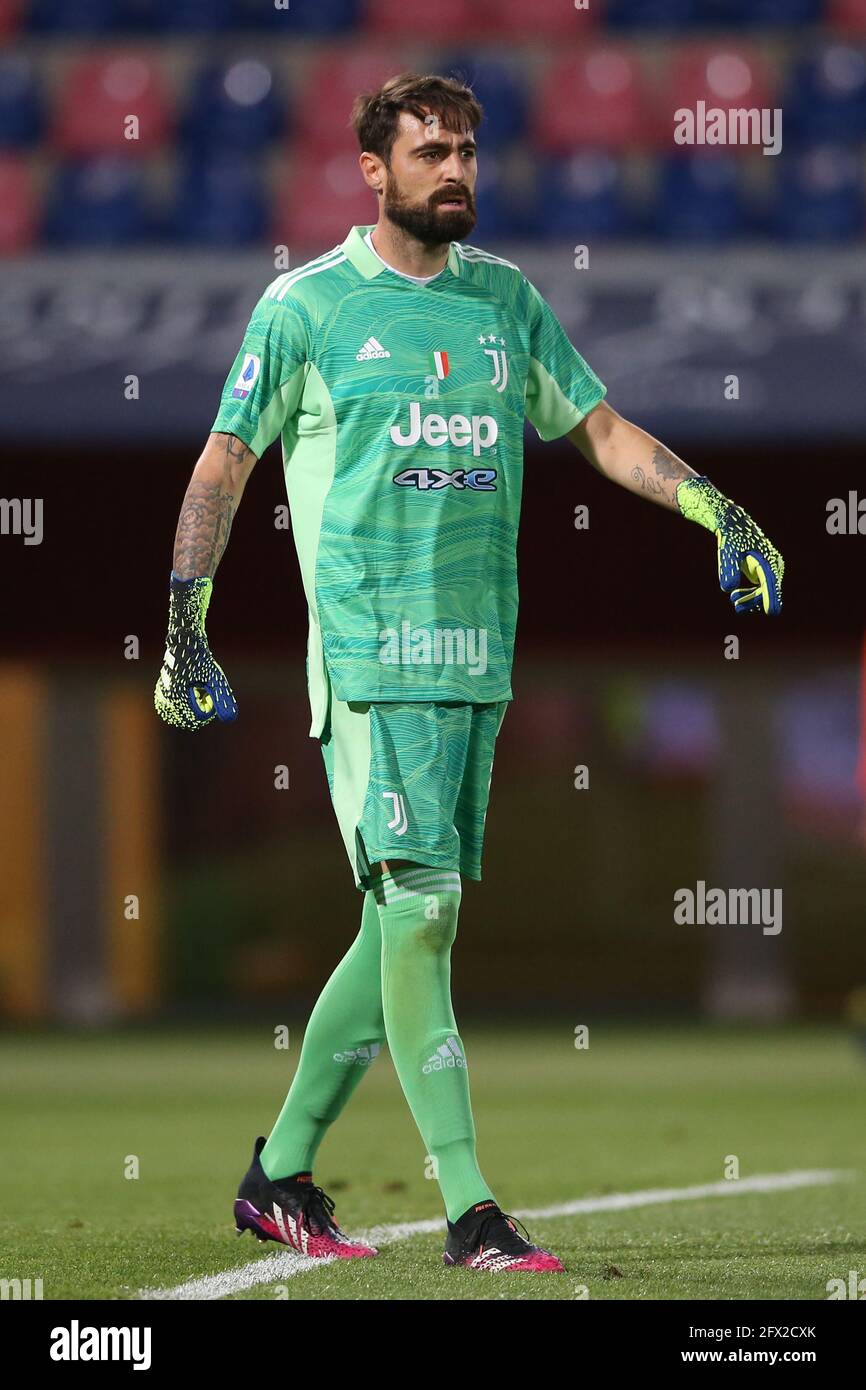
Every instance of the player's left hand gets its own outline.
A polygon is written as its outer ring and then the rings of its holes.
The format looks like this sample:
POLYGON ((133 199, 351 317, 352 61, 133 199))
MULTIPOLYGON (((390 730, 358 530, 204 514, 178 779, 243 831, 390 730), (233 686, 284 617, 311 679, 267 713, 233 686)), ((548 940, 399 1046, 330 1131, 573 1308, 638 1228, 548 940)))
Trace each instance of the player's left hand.
POLYGON ((705 478, 686 479, 677 489, 677 500, 682 514, 713 531, 717 540, 717 562, 720 587, 729 595, 737 613, 760 611, 767 615, 776 615, 781 611, 784 561, 780 553, 744 509, 724 496, 705 478))

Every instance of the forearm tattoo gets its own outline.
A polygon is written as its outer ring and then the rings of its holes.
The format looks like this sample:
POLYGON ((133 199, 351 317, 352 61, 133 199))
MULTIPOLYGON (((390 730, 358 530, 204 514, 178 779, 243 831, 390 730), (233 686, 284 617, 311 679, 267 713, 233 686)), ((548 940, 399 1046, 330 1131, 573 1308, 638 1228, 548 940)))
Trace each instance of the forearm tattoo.
POLYGON ((645 472, 642 468, 636 466, 632 471, 632 476, 635 481, 639 483, 641 489, 655 495, 661 494, 663 490, 661 484, 656 479, 651 476, 648 478, 645 472))
POLYGON ((180 579, 203 575, 213 576, 226 547, 237 502, 237 473, 239 464, 245 465, 251 453, 242 441, 231 435, 222 435, 225 445, 223 477, 216 483, 192 480, 186 492, 179 517, 174 546, 173 570, 180 579))
POLYGON ((638 466, 633 467, 631 476, 641 489, 651 495, 665 498, 671 505, 675 503, 677 485, 686 478, 695 476, 694 470, 674 455, 661 444, 656 443, 650 463, 646 470, 638 466))

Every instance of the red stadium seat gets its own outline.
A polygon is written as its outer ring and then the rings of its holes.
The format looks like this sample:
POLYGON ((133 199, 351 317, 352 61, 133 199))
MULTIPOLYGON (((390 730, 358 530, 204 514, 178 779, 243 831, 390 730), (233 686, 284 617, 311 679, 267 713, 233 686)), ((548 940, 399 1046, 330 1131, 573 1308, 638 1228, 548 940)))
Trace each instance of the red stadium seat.
POLYGON ((556 60, 542 76, 538 87, 533 125, 538 148, 551 154, 566 154, 582 147, 617 149, 642 145, 646 140, 645 101, 641 72, 630 50, 611 45, 596 45, 579 54, 556 60))
POLYGON ((571 38, 579 42, 600 17, 600 7, 594 0, 586 10, 576 10, 572 0, 487 0, 489 15, 489 32, 513 37, 534 38, 571 38))
POLYGON ((282 174, 275 210, 274 241, 308 249, 311 255, 318 254, 343 241, 352 225, 374 224, 378 216, 377 200, 363 180, 355 151, 343 151, 323 157, 311 156, 304 147, 298 146, 296 156, 282 174))
MULTIPOLYGON (((775 104, 775 94, 766 69, 759 57, 735 43, 718 42, 712 45, 689 45, 680 49, 670 61, 657 107, 657 117, 663 140, 670 142, 672 153, 677 149, 673 142, 676 111, 682 107, 696 112, 698 101, 703 101, 707 108, 772 108, 775 104)), ((707 149, 724 148, 709 145, 707 149)))
POLYGON ((830 0, 827 15, 827 22, 834 28, 852 33, 866 33, 866 0, 830 0))
POLYGON ((149 154, 166 144, 170 123, 169 112, 159 69, 152 59, 134 50, 81 59, 67 73, 60 95, 53 130, 53 146, 62 154, 73 157, 117 153, 130 157, 149 154), (138 138, 127 138, 125 122, 128 115, 138 118, 138 138))
POLYGON ((0 157, 0 255, 12 255, 30 248, 34 240, 36 215, 35 204, 29 172, 23 160, 9 155, 0 157))
POLYGON ((23 14, 23 0, 0 0, 0 39, 9 38, 19 30, 23 14))
POLYGON ((347 52, 330 53, 311 64, 304 88, 296 105, 295 139, 298 149, 323 156, 342 150, 357 151, 357 142, 349 124, 352 106, 357 94, 377 89, 388 77, 402 70, 405 65, 399 51, 365 48, 347 52))
POLYGON ((488 32, 490 28, 485 0, 440 0, 427 4, 407 3, 407 0, 366 0, 362 15, 362 26, 366 31, 380 35, 404 36, 414 39, 432 39, 439 43, 446 40, 450 43, 488 32))

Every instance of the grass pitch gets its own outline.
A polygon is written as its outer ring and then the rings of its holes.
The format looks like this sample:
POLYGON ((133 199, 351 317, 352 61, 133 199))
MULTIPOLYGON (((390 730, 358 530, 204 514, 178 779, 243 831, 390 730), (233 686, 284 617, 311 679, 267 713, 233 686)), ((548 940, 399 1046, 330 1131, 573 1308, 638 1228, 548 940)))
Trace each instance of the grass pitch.
MULTIPOLYGON (((720 1182, 738 1162, 740 1178, 821 1168, 847 1172, 846 1180, 788 1190, 748 1194, 732 1180, 725 1195, 525 1220, 533 1239, 560 1254, 566 1275, 477 1274, 441 1266, 444 1231, 383 1244, 378 1259, 314 1264, 223 1296, 252 1299, 826 1299, 828 1280, 866 1275, 866 1053, 846 1031, 827 1028, 743 1029, 593 1024, 588 1050, 576 1050, 571 1023, 483 1025, 466 1022, 460 1030, 468 1051, 480 1166, 503 1208, 515 1214, 586 1198, 720 1182)), ((7 1033, 0 1042, 0 1144, 3 1178, 0 1278, 43 1279, 44 1299, 127 1299, 249 1266, 282 1252, 234 1235, 231 1206, 257 1134, 269 1132, 291 1080, 303 1030, 297 1023, 289 1052, 275 1050, 271 1029, 132 1031, 96 1035, 7 1033)), ((387 1052, 383 1051, 321 1147, 314 1178, 336 1199, 338 1221, 349 1232, 443 1216, 439 1194, 387 1052)))

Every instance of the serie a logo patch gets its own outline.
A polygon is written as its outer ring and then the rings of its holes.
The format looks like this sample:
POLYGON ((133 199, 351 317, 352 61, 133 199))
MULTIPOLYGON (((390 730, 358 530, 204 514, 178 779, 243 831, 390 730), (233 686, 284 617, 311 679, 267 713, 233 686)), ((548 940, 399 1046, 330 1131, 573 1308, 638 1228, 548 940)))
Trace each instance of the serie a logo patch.
POLYGON ((250 391, 254 385, 259 375, 261 367, 261 358, 251 353, 247 353, 244 358, 244 362, 236 380, 232 393, 233 398, 246 399, 250 391))

